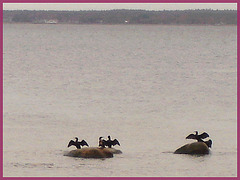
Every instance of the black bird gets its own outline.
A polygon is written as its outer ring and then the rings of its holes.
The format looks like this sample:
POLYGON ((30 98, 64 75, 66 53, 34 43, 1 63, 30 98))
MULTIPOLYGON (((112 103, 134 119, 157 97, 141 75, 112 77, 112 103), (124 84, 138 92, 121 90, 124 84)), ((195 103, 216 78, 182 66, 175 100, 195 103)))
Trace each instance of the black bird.
POLYGON ((72 146, 72 145, 76 146, 77 149, 81 149, 81 146, 85 146, 83 145, 89 146, 87 142, 84 140, 83 140, 80 142, 79 142, 77 137, 75 137, 76 140, 75 141, 71 140, 68 145, 68 147, 72 146))
POLYGON ((111 140, 111 138, 112 137, 108 136, 107 144, 106 144, 110 149, 112 146, 119 145, 120 147, 120 144, 118 140, 117 139, 111 140))
POLYGON ((99 145, 101 148, 105 148, 107 141, 103 139, 102 138, 104 137, 99 137, 99 145))
POLYGON ((120 147, 120 144, 118 140, 117 139, 111 140, 111 138, 112 137, 108 136, 108 140, 101 139, 104 137, 99 137, 99 145, 101 148, 105 148, 105 146, 108 146, 110 149, 112 146, 119 145, 120 147))
POLYGON ((208 141, 204 141, 205 145, 206 144, 210 149, 212 145, 212 140, 210 138, 208 141))
POLYGON ((201 139, 204 139, 210 136, 205 132, 199 135, 198 136, 198 131, 195 131, 195 134, 191 134, 186 137, 186 139, 195 139, 199 142, 205 142, 201 139))

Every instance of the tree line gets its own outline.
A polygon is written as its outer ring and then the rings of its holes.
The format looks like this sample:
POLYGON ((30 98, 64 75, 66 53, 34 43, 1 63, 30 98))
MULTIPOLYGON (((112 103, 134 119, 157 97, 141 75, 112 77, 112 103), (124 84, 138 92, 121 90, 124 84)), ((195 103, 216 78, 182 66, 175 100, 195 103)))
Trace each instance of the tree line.
POLYGON ((3 22, 7 23, 45 23, 51 20, 54 20, 54 22, 62 24, 190 24, 221 25, 237 25, 237 10, 213 10, 209 9, 195 10, 167 10, 159 11, 137 10, 129 10, 123 9, 121 10, 103 10, 99 11, 93 10, 89 11, 43 11, 21 10, 3 10, 3 22))

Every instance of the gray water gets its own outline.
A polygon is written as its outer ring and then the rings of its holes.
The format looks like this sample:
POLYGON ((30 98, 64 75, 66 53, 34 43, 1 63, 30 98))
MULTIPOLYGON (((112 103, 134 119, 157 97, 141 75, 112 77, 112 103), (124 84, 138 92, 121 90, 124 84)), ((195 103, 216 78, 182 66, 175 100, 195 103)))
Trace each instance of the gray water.
POLYGON ((237 129, 236 107, 237 38, 236 26, 172 26, 150 25, 51 25, 29 24, 4 24, 4 149, 4 176, 33 176, 94 177, 105 176, 137 177, 141 176, 152 177, 174 177, 189 176, 193 177, 220 176, 237 176, 237 129), (68 142, 76 136, 87 141, 90 146, 98 146, 98 137, 109 135, 118 139, 121 145, 114 147, 124 152, 109 159, 85 159, 63 156, 67 152, 76 148, 67 148, 68 142), (173 154, 176 149, 183 145, 195 141, 184 139, 187 135, 196 131, 208 133, 213 142, 211 154, 203 156, 197 156, 173 154))

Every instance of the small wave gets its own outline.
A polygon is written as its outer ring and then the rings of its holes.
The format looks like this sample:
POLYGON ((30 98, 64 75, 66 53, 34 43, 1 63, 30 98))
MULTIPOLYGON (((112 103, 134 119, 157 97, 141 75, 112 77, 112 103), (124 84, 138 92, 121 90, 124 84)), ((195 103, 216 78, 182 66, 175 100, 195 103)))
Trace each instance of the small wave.
POLYGON ((15 167, 30 168, 44 167, 45 168, 53 168, 54 167, 54 163, 13 163, 15 164, 11 164, 15 167))
POLYGON ((171 154, 175 152, 172 151, 165 151, 161 153, 171 153, 171 154))
POLYGON ((235 155, 238 153, 233 151, 223 152, 218 152, 216 151, 212 153, 215 155, 221 156, 226 155, 235 155))

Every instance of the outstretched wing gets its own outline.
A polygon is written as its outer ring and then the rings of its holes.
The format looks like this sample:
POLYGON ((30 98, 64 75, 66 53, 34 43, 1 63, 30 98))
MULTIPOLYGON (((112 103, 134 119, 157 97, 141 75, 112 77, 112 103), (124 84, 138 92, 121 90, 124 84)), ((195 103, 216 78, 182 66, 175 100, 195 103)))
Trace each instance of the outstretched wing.
POLYGON ((71 140, 68 145, 67 147, 69 147, 73 145, 75 143, 73 142, 75 141, 71 140))
POLYGON ((202 139, 204 139, 210 136, 205 132, 201 134, 198 136, 202 139))
POLYGON ((87 142, 84 140, 83 139, 80 143, 81 146, 85 146, 83 145, 89 146, 87 142))
POLYGON ((116 139, 115 138, 112 142, 112 145, 119 145, 120 147, 120 144, 118 140, 116 139))
POLYGON ((102 143, 104 147, 106 146, 109 146, 109 141, 108 140, 104 140, 103 138, 102 143))
POLYGON ((196 135, 192 134, 191 134, 187 136, 186 139, 196 139, 196 135))

